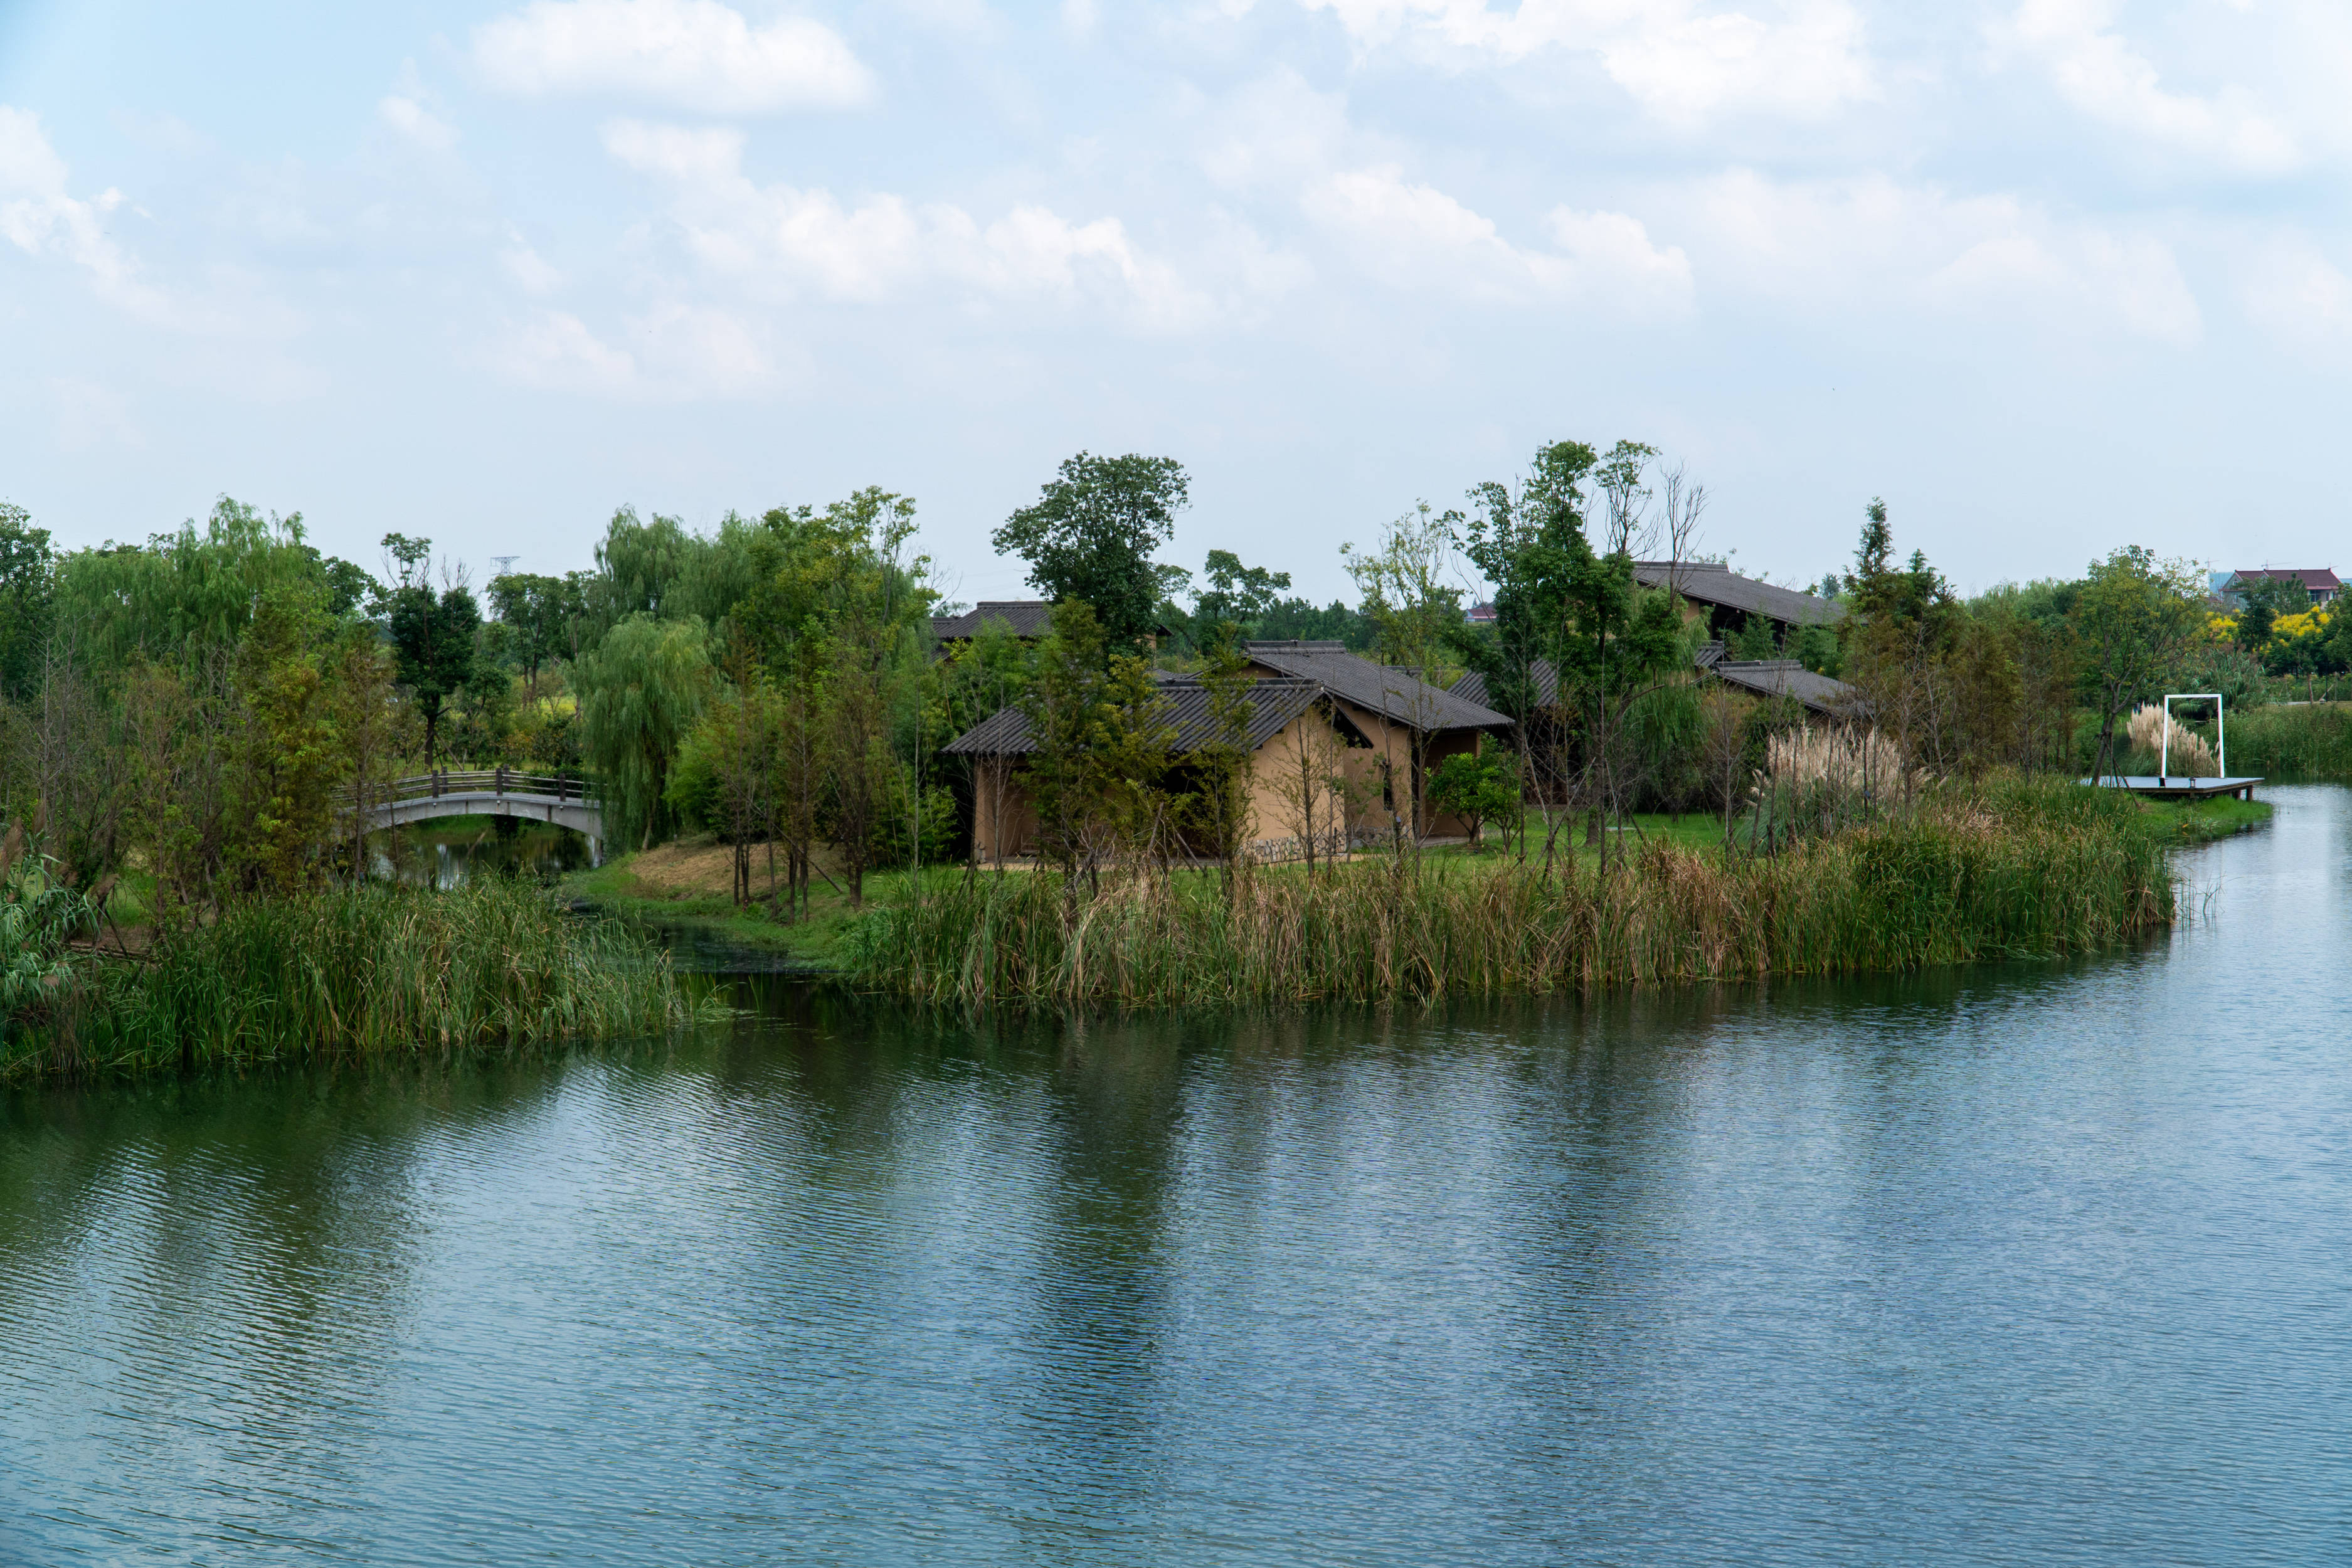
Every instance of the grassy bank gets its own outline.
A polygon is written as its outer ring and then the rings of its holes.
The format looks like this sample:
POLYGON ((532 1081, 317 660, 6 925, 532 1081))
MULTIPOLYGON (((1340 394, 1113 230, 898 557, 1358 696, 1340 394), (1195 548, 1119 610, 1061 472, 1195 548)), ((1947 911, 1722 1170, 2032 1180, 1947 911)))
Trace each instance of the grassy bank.
POLYGON ((654 1033, 714 1013, 714 1004, 674 974, 666 954, 615 921, 575 919, 530 886, 491 880, 448 893, 427 893, 373 886, 234 905, 216 921, 161 940, 140 960, 105 960, 48 1027, 15 1033, 0 1047, 0 1078, 64 1076, 210 1066, 245 1067, 306 1058, 342 1058, 445 1047, 654 1033))
MULTIPOLYGON (((846 940, 862 917, 851 910, 846 894, 820 876, 814 883, 806 919, 789 922, 772 917, 763 900, 739 907, 731 901, 730 850, 723 845, 692 841, 619 856, 596 868, 567 874, 558 885, 562 895, 600 911, 654 927, 695 931, 738 947, 782 954, 814 968, 835 968, 841 963, 846 940)), ((864 889, 869 904, 893 904, 913 899, 913 878, 907 871, 877 871, 867 875, 864 889)), ((943 887, 962 876, 960 865, 927 869, 925 887, 943 887)), ((767 886, 763 854, 754 850, 754 891, 764 900, 767 886)))
POLYGON ((2265 802, 2222 797, 2195 801, 2150 799, 2140 803, 2149 820, 2179 844, 2194 844, 2222 838, 2259 826, 2270 821, 2273 808, 2265 802))
POLYGON ((854 984, 934 1002, 1133 1005, 1421 999, 1652 983, 1895 970, 1994 957, 2050 955, 2089 949, 2169 923, 2175 894, 2166 850, 2206 820, 2147 809, 2135 797, 2050 780, 2008 780, 1944 788, 1912 814, 1772 858, 1751 859, 1654 839, 1606 879, 1593 868, 1549 879, 1497 857, 1431 859, 1411 878, 1377 860, 1337 867, 1322 877, 1260 873, 1229 904, 1208 879, 1138 879, 1091 900, 1068 899, 1052 876, 983 878, 936 890, 917 905, 876 911, 857 926, 845 953, 854 984))

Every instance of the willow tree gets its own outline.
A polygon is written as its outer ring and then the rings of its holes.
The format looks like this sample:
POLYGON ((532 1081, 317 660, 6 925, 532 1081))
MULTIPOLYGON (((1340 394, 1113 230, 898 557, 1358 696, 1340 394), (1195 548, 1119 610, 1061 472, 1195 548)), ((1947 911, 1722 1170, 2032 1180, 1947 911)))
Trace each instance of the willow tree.
POLYGON ((641 611, 618 621, 594 648, 579 658, 574 673, 583 751, 601 779, 608 834, 649 847, 670 823, 665 795, 674 758, 699 712, 711 673, 707 634, 699 620, 663 621, 641 611))

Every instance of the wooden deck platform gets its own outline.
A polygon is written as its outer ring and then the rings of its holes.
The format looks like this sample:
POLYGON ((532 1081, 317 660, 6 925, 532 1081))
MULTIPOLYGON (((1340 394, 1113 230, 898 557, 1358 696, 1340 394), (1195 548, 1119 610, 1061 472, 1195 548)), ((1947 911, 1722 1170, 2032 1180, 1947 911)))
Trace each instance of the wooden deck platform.
MULTIPOLYGON (((2105 775, 2095 781, 2101 786, 2125 788, 2139 795, 2158 797, 2200 799, 2228 795, 2251 801, 2252 787, 2264 780, 2261 777, 2189 777, 2183 775, 2105 775)), ((2077 782, 2088 784, 2095 781, 2085 778, 2077 782)))

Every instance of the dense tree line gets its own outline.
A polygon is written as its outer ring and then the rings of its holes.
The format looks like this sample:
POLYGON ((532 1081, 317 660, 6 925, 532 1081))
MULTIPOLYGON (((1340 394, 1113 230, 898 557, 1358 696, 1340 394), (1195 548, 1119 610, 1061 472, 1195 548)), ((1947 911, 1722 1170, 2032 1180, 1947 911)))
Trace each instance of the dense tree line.
MULTIPOLYGON (((1041 748, 1028 766, 1045 856, 1080 876, 1112 861, 1234 847, 1248 699, 1235 648, 1248 637, 1332 639, 1442 685, 1469 668, 1517 725, 1514 741, 1430 771, 1430 803, 1557 854, 1640 809, 1711 807, 1731 817, 1802 711, 1710 687, 1693 662, 1706 623, 1634 572, 1637 559, 1693 560, 1706 490, 1640 442, 1544 445, 1521 476, 1475 485, 1457 510, 1417 507, 1342 557, 1358 601, 1316 606, 1279 571, 1211 550, 1196 572, 1162 561, 1190 496, 1188 475, 1170 458, 1076 454, 994 533, 1058 609, 1053 635, 1033 645, 990 627, 941 658, 929 631, 941 597, 907 497, 873 487, 835 502, 729 515, 708 532, 624 507, 608 521, 588 571, 503 574, 477 588, 428 539, 389 533, 374 570, 315 550, 301 522, 235 502, 141 542, 60 551, 22 510, 0 507, 0 812, 33 825, 64 879, 85 889, 130 868, 152 873, 164 919, 193 919, 227 899, 346 877, 368 857, 344 803, 425 768, 503 766, 595 779, 614 843, 639 847, 696 831, 732 847, 737 897, 802 911, 820 879, 858 901, 872 870, 940 860, 963 849, 976 780, 941 754, 947 742, 1000 709, 1024 713, 1041 748), (1212 689, 1223 737, 1178 758, 1154 674, 1184 670, 1212 689), (1473 580, 1491 593, 1495 619, 1474 626, 1463 614, 1473 580)), ((1886 508, 1872 503, 1851 567, 1821 582, 1847 611, 1837 626, 1735 628, 1734 657, 1791 657, 1854 688, 1853 714, 1900 757, 1902 775, 2119 765, 2133 706, 2182 684, 2258 701, 2263 668, 2334 659, 2352 645, 2352 617, 2320 617, 2273 584, 2225 616, 2186 566, 2121 548, 2078 577, 1960 596, 1919 552, 1899 560, 1886 508)), ((1335 773, 1300 781, 1306 816, 1335 773)))

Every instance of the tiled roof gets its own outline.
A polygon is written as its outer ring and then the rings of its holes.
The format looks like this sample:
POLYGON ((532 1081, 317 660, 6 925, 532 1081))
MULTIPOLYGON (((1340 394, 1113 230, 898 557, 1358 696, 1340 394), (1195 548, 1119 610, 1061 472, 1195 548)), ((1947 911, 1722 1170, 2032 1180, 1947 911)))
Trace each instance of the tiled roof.
MULTIPOLYGON (((1853 712, 1859 697, 1854 688, 1835 679, 1805 670, 1800 660, 1787 659, 1745 661, 1726 659, 1724 644, 1710 641, 1695 650, 1694 667, 1715 675, 1729 684, 1762 696, 1792 696, 1814 711, 1829 714, 1853 712)), ((1558 676, 1548 661, 1536 660, 1533 668, 1538 706, 1550 706, 1558 700, 1558 676)), ((1485 679, 1473 671, 1454 683, 1454 695, 1484 704, 1488 699, 1485 679)))
POLYGON ((1806 670, 1800 660, 1786 659, 1744 661, 1718 658, 1706 667, 1726 683, 1765 697, 1793 697, 1811 711, 1826 714, 1844 714, 1855 711, 1860 695, 1853 686, 1827 676, 1806 670))
POLYGON ((1732 573, 1726 564, 1711 563, 1652 562, 1634 562, 1635 578, 1649 587, 1672 584, 1687 600, 1766 616, 1770 619, 1794 625, 1833 624, 1844 617, 1845 608, 1835 601, 1769 584, 1732 573))
POLYGON ((2233 581, 2249 584, 2263 580, 2293 580, 2309 591, 2336 591, 2343 587, 2337 574, 2328 568, 2306 569, 2265 568, 2236 571, 2231 575, 2233 581))
MULTIPOLYGON (((1537 707, 1550 707, 1559 700, 1559 683, 1556 670, 1547 660, 1538 659, 1533 662, 1529 671, 1536 688, 1535 700, 1537 707)), ((1490 696, 1486 677, 1473 670, 1459 679, 1449 689, 1455 696, 1485 707, 1499 710, 1495 700, 1490 696)))
POLYGON ((982 626, 992 620, 1003 622, 1013 636, 1024 637, 1046 636, 1051 630, 1052 604, 1045 601, 982 601, 971 611, 960 616, 931 617, 933 636, 941 641, 974 637, 982 626))
MULTIPOLYGON (((1275 679, 1256 680, 1251 687, 1245 745, 1255 752, 1304 712, 1324 694, 1314 681, 1275 679)), ((1156 684, 1168 703, 1166 718, 1175 730, 1174 750, 1181 754, 1216 741, 1220 732, 1211 704, 1209 689, 1196 678, 1178 677, 1160 679, 1156 684)), ((1035 749, 1027 716, 1017 707, 1006 707, 945 747, 948 755, 1000 756, 1029 754, 1035 749)), ((1340 726, 1352 732, 1354 728, 1340 716, 1340 726)))
POLYGON ((1427 683, 1407 669, 1381 664, 1350 652, 1339 641, 1249 641, 1242 646, 1251 661, 1277 674, 1315 682, 1349 702, 1402 726, 1426 732, 1507 728, 1511 721, 1483 704, 1427 683))

